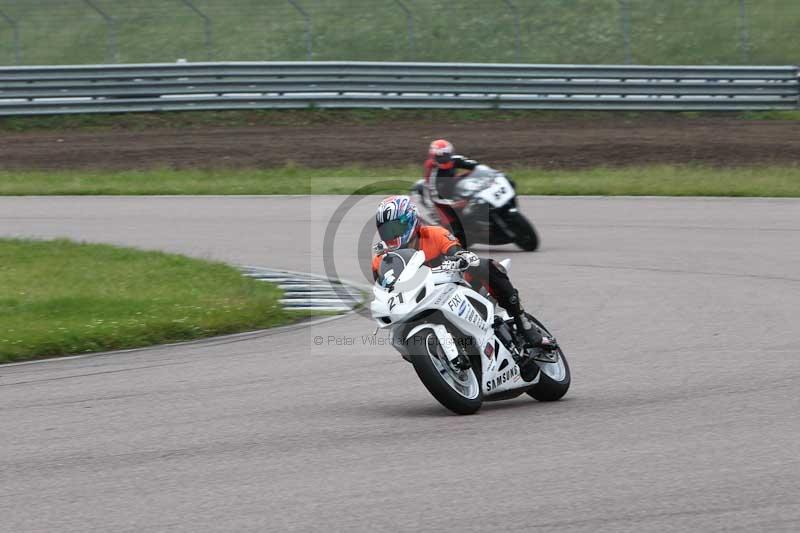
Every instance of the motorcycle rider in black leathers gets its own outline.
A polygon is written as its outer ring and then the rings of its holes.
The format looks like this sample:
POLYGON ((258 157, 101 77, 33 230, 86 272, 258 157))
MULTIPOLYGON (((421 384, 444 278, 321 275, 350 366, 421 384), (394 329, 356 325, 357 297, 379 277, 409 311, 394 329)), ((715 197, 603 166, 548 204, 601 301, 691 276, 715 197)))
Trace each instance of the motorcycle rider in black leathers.
POLYGON ((454 149, 452 144, 448 140, 439 139, 432 142, 429 148, 428 157, 424 163, 424 178, 417 189, 425 205, 429 205, 427 201, 431 201, 441 222, 452 229, 458 235, 464 236, 463 228, 459 215, 452 202, 457 182, 468 174, 478 166, 478 162, 453 153, 454 149))
POLYGON ((453 153, 454 149, 451 143, 443 139, 432 141, 430 146, 428 159, 424 163, 424 184, 433 197, 434 190, 440 199, 451 199, 458 179, 475 169, 478 162, 453 153), (459 172, 461 169, 468 172, 459 172))

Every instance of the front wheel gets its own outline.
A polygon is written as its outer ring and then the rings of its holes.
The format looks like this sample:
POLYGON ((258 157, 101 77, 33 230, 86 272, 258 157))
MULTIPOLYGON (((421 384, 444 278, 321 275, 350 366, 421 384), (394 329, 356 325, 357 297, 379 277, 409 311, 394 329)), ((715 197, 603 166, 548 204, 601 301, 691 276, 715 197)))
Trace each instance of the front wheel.
MULTIPOLYGON (((448 359, 434 331, 428 327, 416 333, 410 341, 414 344, 412 363, 419 378, 430 393, 446 408, 458 414, 472 414, 479 410, 482 404, 482 396, 479 380, 473 368, 461 369, 454 366, 448 359)), ((463 347, 458 346, 459 351, 463 353, 463 347)))
MULTIPOLYGON (((529 395, 539 401, 556 401, 562 398, 567 392, 571 383, 571 372, 566 358, 561 348, 556 349, 556 356, 554 362, 545 362, 535 361, 540 369, 539 381, 525 392, 529 395)), ((541 334, 549 336, 552 336, 545 326, 534 317, 528 314, 529 319, 534 323, 541 334)))
POLYGON ((540 368, 539 382, 535 385, 526 391, 528 395, 540 401, 546 402, 559 400, 564 396, 570 387, 571 375, 568 363, 561 349, 556 350, 557 354, 556 361, 551 363, 540 362, 536 361, 540 368))
POLYGON ((514 233, 515 234, 514 243, 523 250, 528 251, 534 251, 538 248, 540 243, 538 235, 532 223, 520 212, 515 211, 508 214, 508 219, 514 233))

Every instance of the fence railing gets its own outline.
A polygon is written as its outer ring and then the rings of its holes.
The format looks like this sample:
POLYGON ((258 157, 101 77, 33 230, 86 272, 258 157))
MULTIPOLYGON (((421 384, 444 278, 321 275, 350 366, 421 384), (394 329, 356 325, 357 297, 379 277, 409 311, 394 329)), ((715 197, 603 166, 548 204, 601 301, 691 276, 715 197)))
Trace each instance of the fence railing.
POLYGON ((344 62, 241 62, 237 63, 198 63, 0 68, 0 115, 14 115, 256 108, 422 108, 654 110, 759 110, 799 108, 800 90, 797 66, 743 67, 555 65, 344 62))

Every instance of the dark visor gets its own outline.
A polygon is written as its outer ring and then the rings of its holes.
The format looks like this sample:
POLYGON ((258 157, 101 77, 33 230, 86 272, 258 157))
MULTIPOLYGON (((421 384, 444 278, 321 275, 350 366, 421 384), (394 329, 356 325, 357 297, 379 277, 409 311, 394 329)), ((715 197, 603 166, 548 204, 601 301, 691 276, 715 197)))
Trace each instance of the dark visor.
POLYGON ((443 155, 439 155, 435 156, 435 159, 437 163, 445 163, 450 161, 451 159, 451 155, 447 154, 443 155))
POLYGON ((382 224, 377 228, 380 236, 383 241, 390 241, 401 236, 406 232, 408 228, 407 224, 399 220, 391 220, 393 221, 388 221, 382 224))

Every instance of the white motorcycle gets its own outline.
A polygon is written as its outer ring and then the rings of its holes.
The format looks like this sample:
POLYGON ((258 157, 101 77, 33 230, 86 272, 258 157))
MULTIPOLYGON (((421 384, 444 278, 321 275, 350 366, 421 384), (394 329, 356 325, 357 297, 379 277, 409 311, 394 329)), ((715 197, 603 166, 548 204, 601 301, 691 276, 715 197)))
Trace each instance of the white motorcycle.
POLYGON ((459 179, 455 185, 452 199, 444 199, 436 198, 436 192, 429 189, 423 180, 417 181, 411 189, 419 204, 426 208, 425 217, 439 225, 447 225, 465 248, 474 244, 503 245, 513 243, 526 251, 534 251, 539 247, 540 239, 532 223, 518 210, 516 190, 511 181, 503 173, 484 165, 479 165, 466 176, 459 179))
MULTIPOLYGON (((371 312, 379 328, 389 328, 391 343, 413 367, 425 387, 445 407, 458 414, 472 414, 480 408, 483 401, 510 399, 525 393, 540 401, 554 401, 562 398, 570 386, 571 376, 567 361, 561 349, 555 349, 527 364, 535 363, 541 369, 531 381, 526 381, 518 363, 524 363, 530 356, 522 354, 514 322, 505 311, 488 298, 473 290, 463 279, 461 266, 457 260, 445 260, 440 267, 431 268, 425 265, 425 253, 411 249, 402 249, 383 254, 374 288, 371 312)), ((528 315, 543 336, 553 337, 541 322, 528 315)), ((508 269, 509 260, 501 262, 508 269)))

